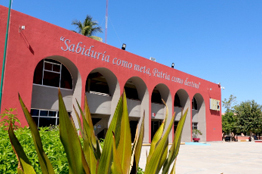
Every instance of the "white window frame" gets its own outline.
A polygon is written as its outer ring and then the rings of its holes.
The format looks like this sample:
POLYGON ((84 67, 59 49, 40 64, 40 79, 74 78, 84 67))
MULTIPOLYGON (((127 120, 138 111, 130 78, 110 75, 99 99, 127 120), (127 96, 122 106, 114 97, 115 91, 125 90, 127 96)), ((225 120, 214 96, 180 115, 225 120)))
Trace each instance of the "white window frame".
MULTIPOLYGON (((61 78, 62 70, 62 66, 61 62, 60 64, 44 60, 43 62, 43 66, 42 79, 42 85, 44 85, 43 82, 44 78, 44 72, 49 72, 57 74, 59 74, 59 86, 57 87, 61 88, 61 78), (53 65, 58 65, 60 67, 60 71, 59 72, 55 71, 53 71, 53 65), (51 64, 52 64, 52 70, 45 69, 45 65, 46 63, 51 64)), ((47 85, 45 85, 45 86, 49 86, 47 85)))
POLYGON ((55 118, 56 120, 55 119, 55 124, 56 126, 59 118, 58 113, 58 111, 54 110, 43 109, 31 108, 31 110, 38 110, 38 112, 39 110, 38 115, 32 115, 31 113, 32 117, 37 118, 38 118, 37 127, 39 127, 40 119, 41 118, 55 118), (47 111, 48 112, 47 116, 40 116, 40 112, 42 111, 47 111), (49 116, 49 112, 51 111, 52 112, 56 112, 55 116, 49 116))
MULTIPOLYGON (((42 75, 41 80, 41 84, 33 83, 33 85, 38 86, 43 86, 53 88, 60 88, 64 90, 68 90, 72 91, 73 89, 73 81, 71 73, 69 72, 71 76, 72 84, 72 89, 65 88, 61 87, 62 70, 63 64, 61 63, 57 63, 46 60, 43 60, 42 75), (54 86, 51 86, 43 84, 44 77, 44 73, 45 71, 48 72, 56 73, 59 74, 59 85, 58 87, 54 86), (59 65, 60 67, 60 72, 55 71, 51 70, 45 69, 45 62, 50 63, 48 64, 59 65)), ((52 68, 53 70, 53 65, 52 68)))
MULTIPOLYGON (((40 122, 40 118, 53 118, 57 119, 55 121, 55 126, 58 125, 59 113, 59 111, 55 110, 45 109, 31 108, 31 110, 38 110, 38 115, 32 115, 31 113, 32 117, 37 118, 38 118, 37 127, 39 127, 40 122), (40 116, 40 112, 42 111, 46 111, 48 112, 47 116, 40 116), (55 116, 49 116, 49 112, 56 112, 55 116)), ((68 112, 69 116, 71 113, 72 112, 68 112)))

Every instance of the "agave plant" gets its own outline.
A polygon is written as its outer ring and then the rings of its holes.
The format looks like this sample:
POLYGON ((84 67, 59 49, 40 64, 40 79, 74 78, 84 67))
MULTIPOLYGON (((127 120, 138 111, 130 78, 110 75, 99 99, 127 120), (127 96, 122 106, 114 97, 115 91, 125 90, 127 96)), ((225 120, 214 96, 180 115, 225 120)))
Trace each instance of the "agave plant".
MULTIPOLYGON (((84 111, 77 102, 77 106, 81 114, 82 122, 74 106, 74 108, 79 126, 79 130, 83 139, 83 147, 81 144, 79 139, 78 130, 76 129, 74 121, 69 117, 62 98, 60 89, 58 93, 59 103, 59 126, 60 138, 66 152, 69 165, 69 174, 105 174, 109 173, 116 174, 120 174, 137 173, 144 134, 144 115, 141 122, 137 128, 135 138, 133 143, 131 143, 131 135, 126 97, 124 92, 120 98, 105 138, 104 143, 103 150, 101 150, 99 142, 95 135, 91 117, 86 98, 85 97, 84 111)), ((174 140, 171 147, 168 152, 168 136, 174 123, 175 113, 169 123, 166 122, 168 115, 166 115, 163 122, 155 134, 152 141, 145 168, 145 174, 155 174, 161 171, 164 174, 170 173, 175 174, 175 160, 178 154, 181 140, 181 135, 186 117, 187 113, 186 109, 178 124, 174 140)), ((53 168, 48 158, 43 149, 38 129, 31 116, 19 95, 19 100, 21 104, 23 111, 30 128, 41 168, 43 174, 51 174, 55 173, 53 168)), ((10 122, 8 131, 11 143, 18 160, 18 174, 34 174, 35 172, 21 145, 14 134, 12 122, 10 122)))

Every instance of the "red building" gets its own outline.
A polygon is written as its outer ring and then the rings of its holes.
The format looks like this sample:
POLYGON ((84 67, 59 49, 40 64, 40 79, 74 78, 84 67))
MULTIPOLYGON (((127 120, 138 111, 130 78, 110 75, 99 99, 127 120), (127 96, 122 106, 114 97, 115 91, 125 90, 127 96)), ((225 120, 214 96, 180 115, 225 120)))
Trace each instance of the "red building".
MULTIPOLYGON (((58 101, 57 94, 59 86, 62 92, 68 112, 75 118, 72 108, 76 99, 83 105, 85 96, 87 96, 96 132, 99 137, 103 137, 110 121, 118 100, 124 89, 127 95, 131 129, 133 132, 143 112, 146 114, 144 143, 150 142, 152 136, 165 116, 165 109, 161 97, 166 102, 169 109, 169 120, 176 111, 176 119, 175 126, 180 117, 182 108, 190 108, 188 114, 183 133, 182 141, 192 141, 192 127, 201 130, 200 141, 220 141, 222 132, 220 103, 221 97, 221 90, 219 85, 169 67, 126 51, 89 38, 16 11, 12 10, 11 13, 8 44, 5 68, 2 104, 2 111, 6 108, 17 108, 19 118, 23 126, 27 124, 22 112, 18 99, 19 92, 38 126, 47 126, 51 124, 59 125, 58 101)), ((0 5, 0 55, 3 55, 8 9, 0 5)), ((174 134, 174 130, 170 136, 170 141, 174 134)), ((1 67, 3 58, 1 56, 1 67)))

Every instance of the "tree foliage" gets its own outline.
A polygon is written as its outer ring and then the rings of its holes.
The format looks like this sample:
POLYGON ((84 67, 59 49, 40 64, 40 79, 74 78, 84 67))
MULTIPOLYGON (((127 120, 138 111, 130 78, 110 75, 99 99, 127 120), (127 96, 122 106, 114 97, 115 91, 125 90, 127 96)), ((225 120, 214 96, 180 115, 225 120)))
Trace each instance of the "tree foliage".
POLYGON ((74 31, 83 35, 99 41, 102 41, 102 38, 95 36, 93 35, 98 32, 100 32, 101 34, 102 30, 100 26, 98 26, 98 22, 97 21, 93 21, 91 16, 87 15, 84 21, 83 20, 83 24, 81 21, 75 20, 72 22, 72 25, 75 25, 77 30, 78 31, 74 31))
POLYGON ((251 101, 241 102, 240 104, 234 107, 237 118, 237 127, 239 131, 240 132, 244 132, 246 133, 252 131, 250 132, 257 133, 261 133, 262 129, 262 106, 258 104, 253 100, 251 101))
POLYGON ((236 103, 236 96, 235 96, 231 94, 229 98, 227 100, 226 98, 222 101, 223 105, 226 109, 226 111, 224 115, 222 115, 222 128, 223 132, 227 133, 228 134, 232 132, 236 133, 237 130, 236 123, 237 118, 234 113, 234 107, 236 103))
POLYGON ((227 133, 228 134, 232 132, 236 133, 237 131, 237 125, 236 123, 237 119, 236 115, 232 112, 226 112, 222 117, 222 128, 223 132, 227 133))
POLYGON ((231 94, 229 98, 230 99, 226 99, 226 98, 222 101, 223 105, 223 107, 227 108, 226 109, 226 112, 233 112, 233 108, 236 103, 236 96, 235 96, 231 94))

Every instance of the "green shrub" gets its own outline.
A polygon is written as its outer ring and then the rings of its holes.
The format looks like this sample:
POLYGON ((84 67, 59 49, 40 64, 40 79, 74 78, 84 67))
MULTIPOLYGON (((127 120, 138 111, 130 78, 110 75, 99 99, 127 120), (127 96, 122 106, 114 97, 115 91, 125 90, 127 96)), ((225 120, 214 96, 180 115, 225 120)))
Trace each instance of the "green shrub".
POLYGON ((0 115, 1 117, 0 127, 4 127, 4 128, 8 127, 8 126, 10 123, 11 121, 13 125, 14 130, 15 129, 19 128, 19 125, 21 125, 20 121, 17 117, 17 115, 18 114, 14 113, 16 109, 17 108, 8 108, 10 109, 5 109, 5 111, 2 111, 4 112, 0 115))
POLYGON ((13 151, 8 135, 7 130, 4 130, 4 129, 3 125, 0 129, 0 173, 15 173, 16 170, 17 172, 17 163, 18 165, 15 154, 13 151))
MULTIPOLYGON (((58 127, 48 127, 44 128, 40 128, 39 132, 40 132, 41 139, 43 143, 43 147, 50 160, 51 163, 54 167, 55 173, 59 174, 60 173, 68 173, 69 168, 67 159, 66 154, 59 137, 59 131, 58 127)), ((0 129, 0 173, 2 174, 17 173, 17 167, 18 163, 15 154, 13 150, 9 139, 7 130, 5 130, 3 126, 0 129)), ((33 167, 37 173, 42 173, 38 160, 38 158, 32 137, 31 132, 29 128, 20 128, 15 130, 15 134, 21 144, 33 167)))

